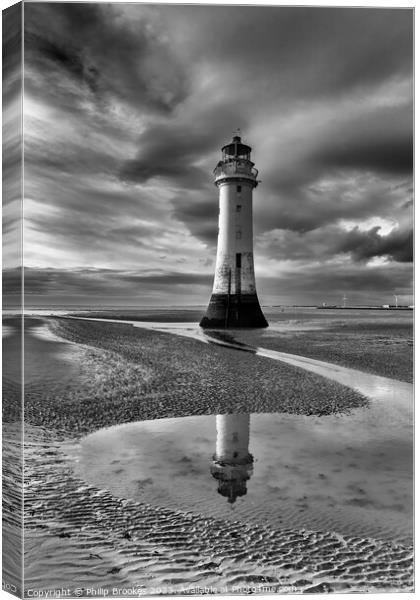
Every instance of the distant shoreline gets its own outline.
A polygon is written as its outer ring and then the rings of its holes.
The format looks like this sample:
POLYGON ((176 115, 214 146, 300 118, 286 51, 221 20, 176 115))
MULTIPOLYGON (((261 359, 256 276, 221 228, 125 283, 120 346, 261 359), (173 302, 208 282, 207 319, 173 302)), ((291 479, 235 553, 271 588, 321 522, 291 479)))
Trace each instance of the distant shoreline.
MULTIPOLYGON (((15 311, 19 312, 26 311, 64 311, 68 312, 81 311, 99 311, 116 310, 125 311, 129 310, 148 311, 200 311, 200 313, 206 310, 207 305, 165 305, 159 306, 143 305, 104 305, 100 306, 96 305, 75 305, 53 304, 37 305, 25 304, 23 308, 21 304, 8 304, 3 301, 3 311, 15 311)), ((288 304, 260 304, 264 310, 277 309, 313 309, 356 310, 414 310, 414 306, 408 305, 395 306, 361 305, 346 306, 334 305, 318 305, 312 304, 308 305, 288 304)))
POLYGON ((393 310, 391 311, 410 310, 414 310, 414 307, 410 306, 399 306, 401 307, 390 306, 386 307, 386 306, 381 307, 373 306, 349 306, 345 307, 335 306, 317 306, 316 309, 329 310, 375 310, 386 311, 393 310))

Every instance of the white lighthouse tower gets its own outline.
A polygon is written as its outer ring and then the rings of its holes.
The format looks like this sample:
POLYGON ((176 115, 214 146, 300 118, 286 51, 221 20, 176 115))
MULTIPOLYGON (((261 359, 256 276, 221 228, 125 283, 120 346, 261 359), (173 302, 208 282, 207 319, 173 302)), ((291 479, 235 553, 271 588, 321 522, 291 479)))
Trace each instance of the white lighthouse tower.
POLYGON ((249 443, 250 414, 227 414, 216 416, 216 427, 217 431, 216 448, 211 467, 211 474, 219 481, 218 492, 227 498, 229 503, 233 504, 238 496, 244 496, 247 492, 246 483, 250 478, 252 471, 253 458, 248 449, 249 443))
POLYGON ((256 292, 253 253, 253 229, 252 202, 253 190, 258 184, 257 178, 258 172, 250 158, 252 148, 242 143, 241 138, 236 135, 231 142, 222 148, 222 159, 214 170, 215 184, 219 189, 219 228, 215 274, 212 294, 206 314, 199 323, 202 328, 259 328, 269 326, 262 312, 256 292))

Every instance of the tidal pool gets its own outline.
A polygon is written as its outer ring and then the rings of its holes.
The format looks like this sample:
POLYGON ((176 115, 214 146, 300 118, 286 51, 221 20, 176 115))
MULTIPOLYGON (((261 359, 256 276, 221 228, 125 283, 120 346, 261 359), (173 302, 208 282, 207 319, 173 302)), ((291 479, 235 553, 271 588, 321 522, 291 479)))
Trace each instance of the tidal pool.
POLYGON ((366 408, 354 410, 350 415, 313 417, 284 414, 220 415, 164 419, 126 424, 101 430, 87 436, 76 446, 68 447, 77 475, 96 487, 108 490, 115 496, 169 508, 224 519, 266 524, 278 528, 303 528, 318 531, 333 531, 340 534, 412 543, 412 444, 411 405, 389 402, 377 402, 366 408))

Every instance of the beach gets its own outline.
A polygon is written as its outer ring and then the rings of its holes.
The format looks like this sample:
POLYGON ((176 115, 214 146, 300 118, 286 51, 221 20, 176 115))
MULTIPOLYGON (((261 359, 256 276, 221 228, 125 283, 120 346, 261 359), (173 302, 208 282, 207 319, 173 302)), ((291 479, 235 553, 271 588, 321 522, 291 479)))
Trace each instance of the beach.
MULTIPOLYGON (((412 589, 412 409, 410 396, 410 315, 398 315, 383 324, 384 316, 342 319, 341 324, 318 313, 273 315, 273 327, 263 332, 228 331, 226 340, 238 347, 220 346, 220 334, 202 341, 195 325, 170 331, 171 323, 193 323, 194 311, 172 314, 149 313, 143 322, 139 314, 100 314, 103 318, 138 321, 138 325, 52 316, 25 317, 25 526, 26 594, 40 586, 45 589, 97 590, 97 596, 110 594, 114 588, 145 594, 203 593, 254 593, 332 591, 408 591, 412 589), (215 439, 214 415, 250 414, 254 470, 247 485, 248 493, 229 508, 225 498, 218 497, 208 467, 215 439), (337 364, 338 372, 359 368, 361 373, 389 385, 388 396, 381 401, 380 387, 371 397, 332 378, 258 353, 259 347, 337 364), (355 359, 366 346, 370 360, 355 359), (389 362, 383 360, 383 347, 389 350, 389 362)), ((5 341, 13 351, 19 330, 15 319, 8 317, 5 341)), ((16 404, 5 402, 6 427, 16 421, 16 404)), ((5 369, 6 389, 14 374, 5 369)))

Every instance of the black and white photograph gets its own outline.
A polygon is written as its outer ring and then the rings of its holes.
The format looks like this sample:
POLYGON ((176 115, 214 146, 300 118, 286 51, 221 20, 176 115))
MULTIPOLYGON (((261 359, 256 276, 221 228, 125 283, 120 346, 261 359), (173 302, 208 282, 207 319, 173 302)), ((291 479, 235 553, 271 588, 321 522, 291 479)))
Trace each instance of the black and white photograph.
POLYGON ((22 598, 121 598, 212 595, 222 596, 414 592, 413 571, 414 422, 413 381, 413 119, 414 5, 351 6, 190 3, 22 1, 2 9, 3 87, 3 591, 22 598))

